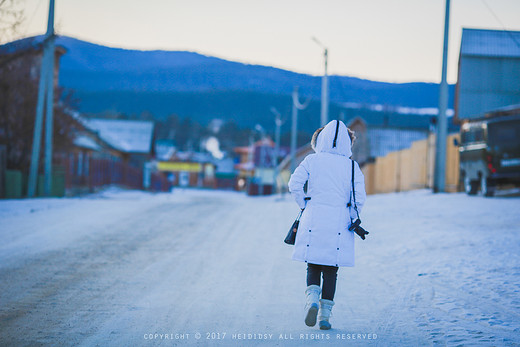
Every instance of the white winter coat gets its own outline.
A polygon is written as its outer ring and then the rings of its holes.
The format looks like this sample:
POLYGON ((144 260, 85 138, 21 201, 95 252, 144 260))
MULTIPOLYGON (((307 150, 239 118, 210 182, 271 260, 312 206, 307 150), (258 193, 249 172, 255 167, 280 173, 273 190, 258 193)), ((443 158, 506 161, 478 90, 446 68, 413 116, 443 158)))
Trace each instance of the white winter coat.
MULTIPOLYGON (((351 143, 347 128, 343 122, 334 120, 327 124, 317 137, 315 149, 316 153, 308 155, 296 169, 289 180, 289 189, 300 208, 305 208, 301 218, 296 238, 293 255, 294 260, 323 265, 336 266, 354 266, 354 247, 355 233, 347 230, 352 220, 357 218, 355 210, 350 207, 350 218, 347 205, 351 194, 351 174, 352 170, 351 151, 351 143), (308 181, 307 195, 304 193, 303 186, 308 181), (305 201, 305 197, 310 197, 310 200, 305 201), (336 136, 336 145, 334 148, 334 140, 336 136)), ((366 198, 364 177, 357 163, 355 163, 355 188, 357 208, 360 213, 366 198)))

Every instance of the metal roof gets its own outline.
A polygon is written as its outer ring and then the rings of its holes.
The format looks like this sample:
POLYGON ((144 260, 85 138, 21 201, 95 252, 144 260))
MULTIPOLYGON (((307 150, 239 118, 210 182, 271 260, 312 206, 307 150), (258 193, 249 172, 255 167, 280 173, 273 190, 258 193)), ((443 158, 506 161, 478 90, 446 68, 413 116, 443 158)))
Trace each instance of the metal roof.
POLYGON ((461 55, 485 56, 494 57, 509 57, 520 58, 520 32, 518 31, 492 30, 463 28, 461 46, 460 51, 461 55))
POLYGON ((40 48, 43 42, 44 35, 38 36, 30 37, 7 43, 3 45, 0 45, 0 54, 10 54, 31 49, 36 49, 40 48))
POLYGON ((99 133, 99 136, 113 147, 124 152, 131 153, 150 153, 152 144, 154 122, 148 121, 120 120, 92 119, 87 119, 85 125, 89 128, 99 133))
MULTIPOLYGON (((40 35, 38 36, 28 37, 1 45, 0 46, 0 55, 8 54, 21 53, 26 51, 35 50, 41 49, 43 45, 45 39, 45 35, 40 35)), ((63 53, 68 50, 62 45, 55 40, 55 47, 63 53)), ((60 37, 56 35, 56 39, 60 37)))

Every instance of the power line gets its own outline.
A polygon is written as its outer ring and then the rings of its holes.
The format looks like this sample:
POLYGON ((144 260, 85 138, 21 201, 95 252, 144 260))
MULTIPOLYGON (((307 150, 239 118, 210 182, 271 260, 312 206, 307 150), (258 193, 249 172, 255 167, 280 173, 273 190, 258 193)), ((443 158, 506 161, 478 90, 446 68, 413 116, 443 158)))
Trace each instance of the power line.
POLYGON ((27 25, 23 35, 24 37, 26 36, 30 26, 31 25, 36 13, 37 13, 43 1, 44 0, 39 0, 39 1, 36 8, 35 9, 32 14, 27 25))
POLYGON ((506 29, 504 24, 492 9, 486 1, 487 0, 482 0, 482 1, 489 11, 501 26, 503 31, 508 33, 508 34, 515 44, 520 48, 520 42, 518 42, 514 36, 511 32, 511 31, 506 29))

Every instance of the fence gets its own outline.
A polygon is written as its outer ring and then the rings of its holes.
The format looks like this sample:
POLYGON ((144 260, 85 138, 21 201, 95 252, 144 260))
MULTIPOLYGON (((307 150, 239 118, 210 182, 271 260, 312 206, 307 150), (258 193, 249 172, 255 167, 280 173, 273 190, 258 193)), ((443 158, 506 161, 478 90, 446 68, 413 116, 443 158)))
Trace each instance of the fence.
MULTIPOLYGON (((430 135, 427 139, 414 142, 410 148, 390 153, 383 157, 378 157, 375 162, 364 166, 362 170, 365 176, 365 180, 366 190, 368 194, 372 194, 405 191, 423 188, 431 188, 433 185, 433 178, 435 147, 435 135, 430 135)), ((454 145, 454 139, 459 137, 459 134, 448 135, 447 142, 446 171, 446 191, 450 192, 454 192, 458 191, 459 183, 459 154, 458 147, 454 145)))
MULTIPOLYGON (((143 189, 143 170, 129 165, 119 160, 94 158, 76 153, 67 153, 69 154, 58 155, 54 158, 52 187, 51 196, 62 197, 60 196, 92 192, 96 189, 108 185, 119 185, 134 189, 143 189)), ((27 193, 27 184, 28 176, 20 171, 16 170, 6 170, 0 166, 0 198, 16 199, 25 197, 27 193)), ((172 185, 162 172, 152 172, 150 178, 150 191, 169 191, 172 185)), ((38 175, 36 196, 44 196, 43 187, 43 175, 38 175)), ((0 151, 0 165, 3 159, 2 151, 0 151)))
MULTIPOLYGON (((18 170, 5 170, 3 174, 5 178, 4 181, 4 194, 1 198, 12 199, 21 199, 27 195, 27 187, 28 175, 18 170)), ((61 197, 65 195, 65 171, 63 167, 55 166, 53 168, 51 196, 57 197, 61 197)), ((44 177, 40 173, 37 180, 37 187, 35 196, 40 197, 44 196, 44 177)))
MULTIPOLYGON (((88 186, 92 189, 98 187, 111 184, 123 185, 124 186, 135 189, 143 189, 143 171, 137 168, 128 165, 120 161, 116 161, 108 159, 90 159, 89 174, 86 178, 88 186)), ((76 175, 71 175, 71 179, 80 180, 85 179, 84 177, 76 175)))
MULTIPOLYGON (((406 191, 433 187, 433 177, 435 150, 435 135, 430 135, 427 139, 413 142, 410 148, 390 153, 383 157, 376 158, 375 162, 363 165, 362 170, 365 177, 365 186, 367 194, 373 194, 406 191)), ((454 138, 460 141, 459 134, 448 135, 447 142, 446 169, 446 181, 445 190, 448 192, 455 192, 459 191, 460 184, 459 179, 459 154, 458 147, 454 145, 454 138)), ((277 180, 277 184, 279 191, 286 191, 288 182, 291 174, 289 170, 283 170, 277 180)))
MULTIPOLYGON (((106 159, 90 159, 90 180, 89 185, 91 189, 110 184, 116 184, 135 189, 143 189, 143 170, 129 165, 123 162, 106 159)), ((153 172, 151 175, 150 190, 157 191, 168 191, 171 189, 171 185, 163 173, 153 172)))
MULTIPOLYGON (((143 184, 143 170, 129 165, 121 160, 96 158, 92 158, 88 156, 81 156, 76 153, 67 155, 60 158, 60 165, 68 169, 65 170, 65 187, 68 192, 73 194, 84 191, 89 192, 93 191, 97 188, 108 185, 119 185, 134 189, 144 189, 143 184)), ((159 172, 152 172, 149 190, 155 191, 169 191, 171 188, 171 184, 163 174, 159 172)))

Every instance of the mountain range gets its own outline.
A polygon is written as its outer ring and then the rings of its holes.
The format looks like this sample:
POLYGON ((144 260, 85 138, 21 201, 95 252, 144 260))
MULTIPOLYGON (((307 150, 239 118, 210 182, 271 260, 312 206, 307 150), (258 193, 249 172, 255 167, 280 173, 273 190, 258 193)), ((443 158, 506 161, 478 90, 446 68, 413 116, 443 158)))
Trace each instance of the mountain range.
MULTIPOLYGON (((191 117, 203 124, 214 118, 233 119, 240 125, 248 127, 258 123, 271 130, 274 123, 270 109, 272 105, 286 116, 290 115, 292 90, 297 86, 303 98, 312 98, 311 106, 303 113, 305 128, 313 129, 318 125, 321 93, 321 76, 312 76, 266 66, 244 64, 186 51, 142 51, 107 47, 64 36, 57 36, 56 44, 67 49, 60 62, 60 85, 74 91, 80 111, 89 114, 120 113, 138 115, 145 111, 160 119, 174 113, 182 117, 191 117)), ((404 106, 414 108, 436 108, 438 101, 438 84, 418 82, 410 83, 392 83, 372 81, 353 77, 329 75, 330 102, 330 118, 355 116, 363 112, 363 105, 404 106), (353 109, 344 105, 362 105, 353 109)), ((28 45, 35 45, 42 41, 42 35, 13 42, 0 48, 0 53, 28 45)), ((450 85, 450 107, 452 106, 454 87, 450 85)))

